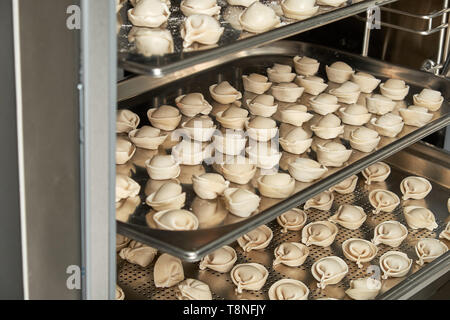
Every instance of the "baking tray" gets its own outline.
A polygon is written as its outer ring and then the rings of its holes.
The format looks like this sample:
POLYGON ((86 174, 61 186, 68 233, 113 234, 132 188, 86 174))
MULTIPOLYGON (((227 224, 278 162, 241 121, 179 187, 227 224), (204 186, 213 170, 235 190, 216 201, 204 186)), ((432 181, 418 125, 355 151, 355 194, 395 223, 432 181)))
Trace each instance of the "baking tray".
MULTIPOLYGON (((131 6, 128 1, 122 9, 121 13, 124 23, 118 35, 118 58, 119 66, 129 71, 139 74, 145 74, 155 77, 162 77, 168 74, 215 59, 219 56, 226 56, 250 48, 291 36, 362 12, 370 7, 388 4, 397 0, 349 0, 338 8, 327 6, 320 6, 319 12, 314 16, 302 21, 297 21, 281 17, 282 22, 280 27, 264 33, 256 35, 236 29, 223 17, 230 14, 236 16, 243 7, 229 6, 225 0, 218 0, 218 4, 222 7, 220 18, 220 22, 225 31, 215 48, 205 50, 189 51, 183 50, 180 27, 185 19, 179 8, 180 0, 172 0, 171 11, 166 28, 171 31, 174 41, 174 53, 162 56, 146 57, 136 53, 133 45, 128 42, 127 35, 132 26, 128 20, 126 12, 131 6)), ((279 0, 261 0, 261 2, 272 7, 277 11, 281 10, 279 0)))
MULTIPOLYGON (((335 242, 329 247, 310 246, 310 255, 301 267, 289 267, 281 265, 272 268, 273 250, 284 241, 301 242, 301 231, 291 231, 281 234, 281 228, 275 220, 267 224, 273 230, 274 238, 265 250, 256 250, 246 253, 235 242, 231 245, 236 249, 238 257, 237 263, 257 262, 264 265, 269 271, 269 277, 263 288, 258 291, 246 291, 241 295, 237 296, 234 291, 235 287, 231 280, 229 273, 222 274, 208 269, 199 271, 198 263, 184 263, 185 277, 201 280, 210 286, 214 299, 224 299, 229 300, 242 299, 257 300, 268 299, 267 292, 273 283, 283 278, 297 279, 305 283, 310 289, 309 299, 328 298, 349 299, 344 290, 348 289, 350 280, 371 276, 370 268, 378 265, 380 256, 390 250, 405 252, 413 261, 418 260, 413 247, 420 238, 437 238, 450 218, 446 205, 446 201, 450 195, 450 154, 419 142, 387 159, 386 162, 391 165, 392 173, 384 183, 375 183, 369 186, 365 185, 364 179, 360 173, 357 188, 354 193, 347 195, 336 194, 331 212, 326 212, 315 209, 307 209, 308 222, 325 220, 335 212, 341 204, 351 204, 363 207, 366 212, 370 212, 372 208, 368 200, 368 194, 372 189, 385 188, 401 195, 399 188, 401 180, 410 175, 417 175, 425 177, 431 181, 433 188, 425 200, 414 200, 402 201, 393 213, 369 214, 365 223, 358 230, 350 230, 340 227, 335 242), (403 214, 403 207, 408 205, 420 205, 428 208, 435 214, 438 227, 433 232, 425 229, 415 230, 408 227, 408 235, 399 248, 394 249, 385 245, 378 245, 379 250, 376 258, 369 263, 365 263, 361 269, 342 255, 341 244, 348 238, 363 238, 369 240, 373 237, 373 227, 385 220, 396 220, 407 226, 403 214), (330 255, 337 255, 344 259, 349 267, 349 272, 339 284, 327 286, 324 290, 317 289, 317 283, 310 272, 312 264, 319 259, 330 255)), ((377 299, 408 299, 426 286, 447 273, 450 269, 450 251, 438 259, 422 267, 414 263, 409 274, 405 277, 382 280, 382 288, 377 299)), ((117 267, 118 284, 124 291, 127 299, 176 299, 176 286, 162 289, 154 287, 152 265, 146 268, 131 264, 119 258, 117 267)), ((450 241, 443 240, 449 248, 450 241)))
MULTIPOLYGON (((333 50, 329 48, 297 42, 283 41, 266 47, 254 49, 244 52, 245 57, 188 77, 183 78, 152 90, 135 98, 122 101, 118 108, 128 108, 139 114, 143 126, 148 123, 146 112, 150 106, 158 106, 162 104, 171 104, 178 95, 190 92, 201 92, 212 102, 207 91, 208 86, 226 79, 239 90, 242 90, 241 75, 253 72, 263 72, 275 62, 292 64, 292 56, 297 54, 315 57, 321 62, 320 75, 324 76, 325 65, 338 60, 343 60, 358 70, 368 72, 384 80, 387 76, 405 79, 411 87, 410 93, 406 99, 406 104, 412 103, 412 95, 418 92, 424 87, 430 87, 441 91, 445 99, 442 109, 434 113, 433 121, 420 128, 406 126, 397 138, 382 138, 377 150, 368 154, 355 151, 349 161, 347 166, 330 170, 327 177, 314 183, 296 185, 301 191, 283 201, 263 198, 261 208, 267 208, 256 215, 239 222, 209 229, 176 232, 152 229, 147 226, 146 216, 150 208, 144 204, 139 206, 126 223, 117 221, 118 232, 188 261, 198 261, 206 254, 236 239, 243 234, 262 224, 267 223, 282 213, 301 204, 315 195, 327 189, 375 162, 384 159, 435 131, 439 130, 450 123, 450 107, 448 103, 450 95, 450 82, 446 79, 422 72, 399 67, 377 60, 333 50)), ((144 190, 148 177, 146 171, 138 165, 150 157, 153 152, 138 150, 131 162, 137 163, 136 172, 132 177, 142 185, 141 200, 145 200, 144 190)), ((183 185, 184 189, 188 192, 188 207, 193 196, 190 185, 183 185)), ((309 97, 305 93, 299 102, 304 103, 309 97)))

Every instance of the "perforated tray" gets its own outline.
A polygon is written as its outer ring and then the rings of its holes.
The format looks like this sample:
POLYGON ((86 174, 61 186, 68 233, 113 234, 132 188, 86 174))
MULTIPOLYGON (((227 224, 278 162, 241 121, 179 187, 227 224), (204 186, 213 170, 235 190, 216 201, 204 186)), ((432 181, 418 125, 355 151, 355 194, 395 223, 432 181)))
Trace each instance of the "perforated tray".
MULTIPOLYGON (((257 300, 268 299, 267 292, 273 283, 283 278, 297 279, 307 284, 310 289, 309 299, 327 298, 350 299, 344 294, 351 280, 372 275, 370 266, 378 266, 378 260, 381 255, 390 250, 402 251, 415 261, 418 260, 413 247, 420 238, 437 238, 450 218, 446 205, 447 200, 450 195, 450 155, 418 144, 413 148, 409 148, 390 158, 386 162, 392 166, 392 172, 386 182, 373 184, 369 186, 365 185, 364 179, 360 174, 357 188, 354 193, 347 195, 334 194, 335 198, 332 209, 328 212, 312 209, 306 210, 309 222, 326 220, 343 204, 354 204, 362 207, 368 215, 366 222, 357 230, 350 230, 340 227, 335 242, 329 247, 310 246, 310 255, 301 267, 289 267, 281 265, 272 268, 273 250, 284 241, 301 242, 301 231, 291 231, 284 234, 275 220, 267 225, 273 230, 273 239, 267 249, 245 253, 235 242, 231 245, 236 249, 238 256, 237 263, 256 262, 264 265, 269 271, 269 277, 263 288, 258 291, 246 291, 241 295, 236 295, 229 273, 223 274, 208 269, 203 271, 198 269, 198 263, 184 263, 185 277, 198 279, 208 284, 213 292, 213 298, 230 300, 243 299, 257 300), (409 234, 399 248, 394 249, 385 245, 380 245, 376 258, 359 269, 354 262, 349 261, 342 254, 341 245, 346 239, 353 238, 372 239, 374 227, 385 220, 396 220, 407 226, 403 214, 403 207, 408 205, 419 205, 427 207, 434 213, 439 227, 433 231, 408 229, 409 234), (434 190, 423 200, 414 200, 402 201, 393 213, 382 213, 375 215, 371 213, 373 209, 368 201, 368 194, 371 190, 380 188, 390 190, 401 196, 399 188, 401 180, 411 174, 423 176, 431 181, 434 190), (324 290, 317 289, 317 284, 310 271, 312 264, 319 259, 330 255, 337 255, 344 259, 349 267, 349 273, 339 284, 327 286, 324 290)), ((153 282, 153 267, 143 268, 118 259, 118 283, 123 289, 128 299, 176 299, 176 286, 164 289, 155 288, 153 282)), ((395 291, 400 289, 404 280, 411 278, 413 274, 420 270, 426 274, 432 264, 435 270, 449 270, 450 252, 441 258, 438 266, 436 261, 421 268, 415 262, 408 277, 382 280, 381 296, 388 292, 390 298, 395 298, 395 291)), ((450 241, 444 241, 450 248, 450 241)), ((430 282, 434 275, 428 275, 430 282)))

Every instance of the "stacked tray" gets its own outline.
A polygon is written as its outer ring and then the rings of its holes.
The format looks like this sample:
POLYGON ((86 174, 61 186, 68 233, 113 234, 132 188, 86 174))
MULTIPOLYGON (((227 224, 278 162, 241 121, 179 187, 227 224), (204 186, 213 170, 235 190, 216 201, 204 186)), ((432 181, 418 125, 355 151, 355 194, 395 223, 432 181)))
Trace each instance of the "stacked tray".
MULTIPOLYGON (((422 238, 437 238, 450 218, 446 203, 450 193, 450 155, 422 144, 417 144, 389 158, 386 162, 391 165, 392 173, 384 183, 373 183, 369 186, 364 183, 364 178, 360 174, 357 188, 353 194, 341 195, 336 193, 332 209, 328 212, 311 209, 306 210, 309 222, 327 220, 343 203, 361 206, 368 214, 368 218, 358 230, 351 230, 341 227, 334 243, 328 247, 310 246, 310 253, 305 263, 299 267, 289 267, 281 265, 272 268, 273 250, 284 241, 301 242, 301 231, 290 231, 281 234, 281 228, 275 220, 267 224, 273 231, 274 236, 269 246, 262 250, 256 250, 246 253, 234 242, 231 246, 235 247, 238 257, 237 263, 255 262, 264 265, 269 271, 269 277, 263 288, 258 291, 246 291, 241 295, 236 295, 229 273, 220 273, 208 269, 199 271, 198 263, 184 263, 185 277, 199 279, 209 285, 215 299, 242 299, 257 300, 268 299, 267 292, 273 283, 284 278, 300 280, 310 288, 309 299, 329 298, 342 299, 350 299, 344 292, 348 289, 350 280, 372 276, 379 277, 376 272, 380 256, 386 252, 392 250, 404 252, 414 261, 418 260, 413 246, 422 238), (432 231, 425 229, 414 230, 408 227, 408 235, 399 248, 392 248, 383 244, 377 246, 379 250, 375 259, 359 268, 352 262, 343 256, 341 246, 342 242, 350 238, 372 239, 374 227, 385 220, 395 220, 407 226, 403 213, 403 208, 408 205, 421 205, 431 210, 435 215, 438 228, 432 231), (399 186, 402 179, 411 175, 426 177, 432 184, 432 192, 423 200, 403 200, 393 213, 370 214, 372 207, 368 201, 368 194, 371 190, 379 188, 390 190, 401 196, 399 186), (339 284, 327 286, 324 290, 319 289, 310 271, 312 264, 320 258, 334 255, 342 257, 349 267, 349 272, 339 284)), ((450 266, 450 251, 436 260, 421 267, 415 261, 409 273, 406 277, 382 280, 382 286, 378 299, 406 299, 447 272, 450 266), (418 285, 417 279, 423 282, 418 285)), ((156 299, 167 300, 176 299, 177 286, 169 288, 155 288, 153 281, 153 264, 146 268, 131 264, 119 258, 118 263, 118 284, 124 291, 127 299, 156 299)), ((441 239, 449 247, 449 240, 441 239)))
POLYGON ((171 32, 174 44, 174 53, 158 56, 146 57, 137 53, 133 43, 129 43, 127 36, 133 26, 128 20, 126 12, 132 5, 127 1, 120 13, 124 22, 118 34, 118 54, 119 64, 122 68, 135 73, 149 75, 155 77, 162 77, 171 73, 182 70, 188 67, 214 60, 218 57, 222 57, 236 53, 245 49, 257 46, 287 37, 308 30, 360 13, 373 6, 379 6, 394 2, 397 0, 349 0, 336 8, 329 6, 320 6, 319 11, 313 16, 305 20, 299 21, 285 18, 282 14, 279 0, 262 0, 261 2, 273 8, 281 17, 281 23, 279 27, 273 30, 259 34, 244 32, 236 25, 232 25, 229 21, 236 20, 239 13, 243 11, 244 7, 228 5, 227 0, 219 0, 218 5, 222 7, 219 21, 224 30, 224 32, 215 48, 191 48, 183 49, 180 28, 185 18, 179 8, 181 0, 171 0, 171 13, 165 28, 171 32))
MULTIPOLYGON (((206 89, 212 84, 226 80, 242 92, 241 75, 254 72, 262 73, 274 63, 292 64, 292 55, 303 55, 314 57, 322 63, 319 73, 323 78, 325 65, 338 60, 343 60, 359 71, 365 71, 383 80, 389 77, 404 79, 410 86, 410 92, 404 104, 412 104, 412 95, 418 92, 425 86, 441 91, 445 101, 441 109, 433 113, 433 121, 420 128, 406 126, 397 138, 382 138, 377 150, 371 153, 364 153, 355 151, 345 167, 329 170, 328 175, 317 182, 297 184, 299 192, 284 200, 263 199, 259 213, 244 220, 233 220, 211 229, 203 229, 195 231, 176 232, 153 229, 148 227, 146 218, 150 208, 144 204, 139 205, 126 222, 118 222, 118 232, 139 241, 189 261, 197 261, 206 254, 236 239, 241 235, 262 224, 269 222, 282 213, 301 204, 315 195, 329 188, 373 163, 391 155, 450 123, 448 99, 450 95, 450 85, 447 80, 425 73, 398 67, 379 61, 332 50, 328 48, 293 42, 280 42, 275 45, 243 52, 246 57, 223 65, 202 73, 180 79, 167 85, 156 88, 150 92, 129 100, 122 101, 119 107, 126 107, 137 113, 145 126, 147 109, 164 104, 172 104, 176 97, 185 93, 200 92, 211 101, 206 89)), ((144 191, 148 176, 141 163, 155 153, 139 149, 128 164, 136 170, 132 177, 141 184, 141 201, 145 200, 144 191)), ((194 195, 189 181, 195 168, 184 167, 183 178, 186 181, 182 188, 188 193, 186 207, 189 208, 194 195)), ((307 105, 308 95, 304 94, 298 102, 307 105)), ((204 170, 208 172, 214 171, 210 166, 204 165, 204 170)), ((169 151, 159 150, 164 153, 169 151)))

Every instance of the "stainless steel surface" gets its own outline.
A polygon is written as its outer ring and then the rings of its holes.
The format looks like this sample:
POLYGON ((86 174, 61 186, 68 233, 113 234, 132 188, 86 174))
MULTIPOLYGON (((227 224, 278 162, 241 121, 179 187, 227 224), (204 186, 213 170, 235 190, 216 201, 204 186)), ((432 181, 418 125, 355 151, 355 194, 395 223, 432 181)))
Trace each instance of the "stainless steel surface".
MULTIPOLYGON (((276 281, 283 278, 297 279, 307 284, 311 292, 308 299, 316 299, 324 297, 342 299, 350 299, 344 294, 351 280, 372 275, 369 268, 378 265, 380 256, 390 250, 405 252, 412 260, 418 260, 413 247, 420 238, 436 238, 450 219, 446 206, 446 200, 450 194, 450 155, 421 144, 417 144, 400 152, 385 161, 392 166, 392 172, 386 182, 373 184, 369 186, 365 185, 363 176, 359 175, 358 186, 354 193, 347 195, 336 194, 332 209, 328 212, 312 209, 306 210, 309 222, 328 219, 341 204, 352 204, 361 206, 369 214, 366 222, 358 229, 353 231, 340 227, 335 242, 329 247, 310 246, 310 255, 301 267, 272 266, 273 252, 276 247, 286 241, 301 242, 301 231, 290 231, 286 234, 280 233, 281 227, 274 221, 269 223, 274 235, 273 239, 267 248, 246 253, 235 243, 231 244, 239 254, 237 263, 254 262, 263 264, 269 271, 269 277, 261 291, 245 291, 240 297, 235 294, 233 284, 228 273, 224 274, 209 270, 199 270, 198 263, 184 263, 185 277, 198 279, 207 283, 212 290, 214 299, 246 299, 255 300, 268 299, 267 292, 271 285, 276 281), (350 238, 372 239, 374 227, 385 220, 396 220, 407 226, 403 214, 403 207, 408 205, 421 205, 430 209, 435 215, 439 226, 434 232, 425 229, 415 230, 408 227, 408 235, 399 248, 393 249, 385 245, 378 245, 379 251, 376 258, 359 269, 354 262, 350 261, 343 256, 341 246, 342 242, 350 238), (368 194, 371 190, 379 188, 388 189, 401 196, 399 187, 401 180, 412 174, 429 178, 434 188, 425 200, 414 200, 402 201, 400 206, 392 213, 371 214, 372 207, 368 201, 368 194), (349 274, 337 285, 327 286, 325 290, 320 290, 310 271, 312 264, 321 257, 337 255, 343 258, 349 266, 349 274), (431 177, 426 175, 432 173, 431 177)), ((428 285, 434 280, 450 270, 450 251, 437 260, 421 268, 415 263, 406 277, 383 280, 379 299, 407 299, 428 285)), ((136 266, 118 258, 118 283, 124 291, 127 299, 176 299, 176 286, 162 289, 154 287, 153 278, 153 265, 147 268, 136 266)), ((444 240, 449 247, 450 241, 444 240)))
POLYGON ((115 299, 115 278, 116 274, 114 257, 116 232, 114 218, 115 150, 116 80, 117 73, 116 66, 116 35, 115 2, 107 0, 90 1, 82 0, 81 4, 82 12, 82 27, 81 38, 82 42, 81 115, 81 162, 83 231, 83 266, 85 270, 83 280, 83 299, 115 299))
POLYGON ((23 140, 23 153, 19 153, 19 163, 24 166, 20 169, 24 179, 21 188, 23 219, 24 227, 21 232, 26 233, 26 257, 25 276, 28 282, 25 298, 36 299, 80 299, 82 290, 72 290, 67 287, 67 268, 72 265, 81 265, 81 236, 79 158, 79 104, 77 88, 79 72, 79 32, 66 29, 67 7, 79 3, 71 0, 43 0, 39 1, 17 0, 18 8, 18 43, 21 71, 16 74, 18 80, 22 118, 18 119, 19 135, 23 140))
MULTIPOLYGON (((434 121, 421 128, 406 127, 395 139, 382 138, 377 150, 369 154, 354 151, 346 167, 329 170, 327 177, 315 183, 297 183, 297 193, 289 198, 282 201, 262 197, 259 213, 245 220, 232 219, 233 224, 228 224, 207 230, 205 229, 187 232, 175 232, 153 229, 147 227, 146 216, 150 208, 142 203, 126 223, 118 221, 118 232, 189 261, 196 261, 209 252, 236 239, 241 235, 258 226, 268 222, 285 211, 297 206, 317 194, 367 166, 391 155, 450 123, 449 105, 446 101, 440 110, 434 114, 434 121)), ((187 92, 201 91, 208 97, 206 93, 208 86, 218 81, 227 80, 239 89, 242 89, 241 75, 253 72, 262 72, 275 62, 291 64, 292 55, 297 54, 315 57, 323 63, 320 72, 323 77, 325 65, 337 60, 344 60, 358 70, 368 72, 382 79, 389 77, 403 78, 411 86, 410 93, 405 102, 399 103, 397 107, 412 104, 412 94, 419 92, 425 86, 440 90, 447 101, 450 96, 450 83, 444 79, 426 73, 410 70, 387 64, 383 62, 358 56, 335 51, 327 48, 292 42, 279 42, 279 43, 245 53, 246 57, 193 76, 173 82, 170 85, 158 88, 134 101, 123 101, 122 106, 131 109, 140 116, 142 126, 147 121, 145 115, 149 105, 172 104, 175 97, 187 92)), ((139 150, 129 164, 136 167, 137 173, 132 177, 141 184, 141 201, 145 199, 144 191, 148 176, 142 165, 142 159, 147 159, 155 153, 139 150)), ((190 186, 186 184, 183 189, 189 193, 187 207, 194 195, 190 186)), ((188 181, 193 169, 184 166, 182 173, 188 181)), ((298 102, 306 105, 308 97, 306 93, 298 102)), ((359 102, 365 104, 363 95, 359 102)), ((336 85, 330 83, 330 88, 336 85)))
MULTIPOLYGON (((356 1, 355 0, 346 2, 351 4, 335 9, 322 6, 317 15, 305 20, 297 22, 283 18, 282 26, 268 32, 256 35, 241 32, 232 28, 230 24, 221 18, 221 23, 226 28, 225 32, 216 48, 199 52, 181 52, 181 44, 182 40, 179 33, 179 27, 183 20, 183 17, 178 8, 178 1, 172 5, 172 13, 168 23, 168 28, 173 35, 176 53, 163 56, 147 58, 134 54, 132 47, 130 47, 126 38, 126 34, 130 28, 129 24, 123 27, 119 36, 119 65, 125 69, 138 74, 146 74, 155 77, 162 77, 171 73, 178 71, 225 56, 237 53, 242 50, 268 43, 342 19, 364 11, 369 7, 382 5, 394 2, 397 0, 374 0, 356 1)), ((226 13, 226 1, 220 0, 219 4, 223 7, 222 11, 222 15, 226 13)), ((279 7, 278 1, 268 0, 264 0, 263 2, 279 7)))
POLYGON ((0 117, 0 135, 2 139, 2 156, 0 160, 0 174, 2 178, 0 185, 0 201, 4 207, 0 211, 0 250, 4 260, 8 263, 3 263, 0 268, 0 300, 13 299, 24 299, 23 278, 20 209, 19 178, 17 126, 17 113, 15 87, 14 40, 12 0, 0 1, 0 36, 3 40, 0 52, 0 67, 2 71, 0 75, 0 117))

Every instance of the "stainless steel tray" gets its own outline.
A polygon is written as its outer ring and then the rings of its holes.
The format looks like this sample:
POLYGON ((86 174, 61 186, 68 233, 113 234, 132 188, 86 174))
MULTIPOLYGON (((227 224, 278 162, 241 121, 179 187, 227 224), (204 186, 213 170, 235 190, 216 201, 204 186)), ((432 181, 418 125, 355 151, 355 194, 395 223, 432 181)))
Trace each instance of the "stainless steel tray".
MULTIPOLYGON (((374 183, 370 186, 365 185, 361 174, 356 192, 349 195, 335 195, 335 201, 331 210, 332 213, 342 204, 352 204, 361 206, 369 213, 372 207, 368 201, 368 193, 375 188, 385 188, 401 195, 399 188, 402 178, 413 174, 428 178, 433 186, 432 192, 423 200, 402 201, 401 205, 392 213, 384 213, 376 215, 369 214, 367 220, 360 229, 353 231, 340 227, 336 240, 330 247, 311 246, 309 256, 304 265, 298 267, 272 266, 274 248, 286 241, 301 242, 301 232, 291 231, 285 234, 280 232, 280 227, 274 220, 268 224, 272 229, 274 236, 268 248, 248 253, 243 252, 236 242, 232 244, 238 255, 237 263, 254 262, 263 264, 269 271, 269 277, 264 287, 258 291, 246 291, 238 297, 234 291, 234 286, 228 273, 224 274, 209 270, 199 270, 198 263, 184 263, 185 274, 186 278, 196 278, 208 284, 212 290, 214 299, 246 299, 255 300, 268 299, 267 292, 271 285, 276 281, 283 278, 297 279, 307 284, 311 291, 309 299, 327 298, 350 299, 345 294, 350 280, 370 276, 370 266, 378 266, 379 257, 391 248, 385 245, 378 245, 379 251, 376 258, 359 270, 355 264, 344 257, 341 248, 342 242, 349 238, 356 237, 370 240, 373 236, 373 228, 382 221, 397 220, 407 226, 403 214, 403 206, 414 204, 428 207, 435 214, 439 227, 433 231, 408 229, 409 234, 400 247, 394 250, 405 252, 411 259, 418 260, 413 247, 419 238, 436 238, 450 219, 445 202, 450 195, 450 154, 438 150, 419 143, 398 153, 386 160, 392 166, 392 173, 385 183, 374 183), (332 255, 337 255, 343 258, 349 266, 349 272, 342 282, 336 285, 327 286, 325 290, 318 289, 310 270, 313 263, 320 258, 332 255)), ((434 281, 450 271, 450 251, 436 260, 420 268, 415 262, 409 275, 402 278, 392 278, 382 281, 382 287, 378 299, 409 299, 434 281)), ((161 289, 155 288, 153 282, 153 267, 143 268, 129 263, 119 258, 117 270, 119 286, 123 288, 127 299, 176 299, 176 287, 161 289)), ((332 214, 314 209, 306 210, 309 222, 326 219, 332 214)), ((443 240, 449 247, 450 241, 443 240)))
MULTIPOLYGON (((394 2, 397 0, 348 0, 343 6, 336 8, 321 5, 319 12, 311 18, 301 21, 296 21, 282 17, 282 23, 279 28, 260 34, 256 35, 233 28, 223 17, 232 8, 240 10, 238 6, 229 6, 225 0, 219 0, 218 4, 222 7, 220 22, 225 29, 224 33, 219 41, 218 46, 212 49, 189 52, 183 51, 182 40, 179 30, 184 20, 184 16, 179 9, 180 0, 172 1, 171 14, 167 23, 167 29, 171 31, 174 41, 175 52, 164 56, 146 57, 135 53, 135 49, 132 44, 128 43, 127 35, 132 26, 126 16, 127 5, 123 8, 121 13, 125 22, 120 31, 118 38, 118 55, 119 65, 126 70, 139 74, 145 74, 155 77, 162 77, 168 74, 193 66, 213 60, 217 58, 233 54, 245 49, 257 46, 284 38, 351 16, 364 11, 371 6, 377 6, 394 2)), ((279 6, 280 0, 262 0, 261 2, 281 10, 279 6)))
MULTIPOLYGON (((192 76, 183 78, 132 99, 122 101, 118 107, 127 107, 138 113, 143 122, 147 121, 145 114, 149 107, 164 104, 172 104, 175 97, 187 92, 201 92, 209 97, 206 91, 209 85, 226 79, 233 85, 242 90, 241 75, 253 72, 263 72, 275 62, 290 64, 294 54, 313 56, 322 62, 320 72, 323 76, 325 65, 337 60, 342 60, 347 62, 358 70, 369 72, 382 79, 393 77, 405 79, 411 87, 406 103, 412 103, 412 94, 419 92, 425 86, 440 90, 445 98, 445 103, 439 111, 435 112, 433 121, 421 128, 406 126, 396 139, 382 138, 377 150, 369 154, 354 152, 346 167, 330 170, 327 177, 317 182, 309 184, 296 184, 302 190, 284 201, 263 198, 262 205, 265 210, 243 221, 214 228, 185 232, 175 232, 152 229, 147 226, 145 217, 150 208, 145 205, 140 205, 127 223, 117 222, 117 232, 143 242, 188 261, 196 261, 208 253, 236 239, 241 235, 262 224, 267 223, 282 213, 301 204, 305 201, 373 163, 391 155, 450 123, 450 117, 448 100, 450 96, 450 81, 422 72, 403 68, 380 61, 337 51, 327 48, 303 43, 283 41, 276 44, 243 52, 244 58, 239 59, 192 76)), ((140 182, 143 190, 148 177, 144 169, 137 166, 137 173, 133 178, 140 182)), ((131 162, 141 163, 150 156, 138 151, 131 162)), ((309 98, 306 94, 301 99, 301 102, 309 98)), ((192 199, 192 190, 187 199, 192 199)), ((140 197, 145 200, 143 192, 140 197)), ((187 184, 185 190, 190 191, 187 184)))

